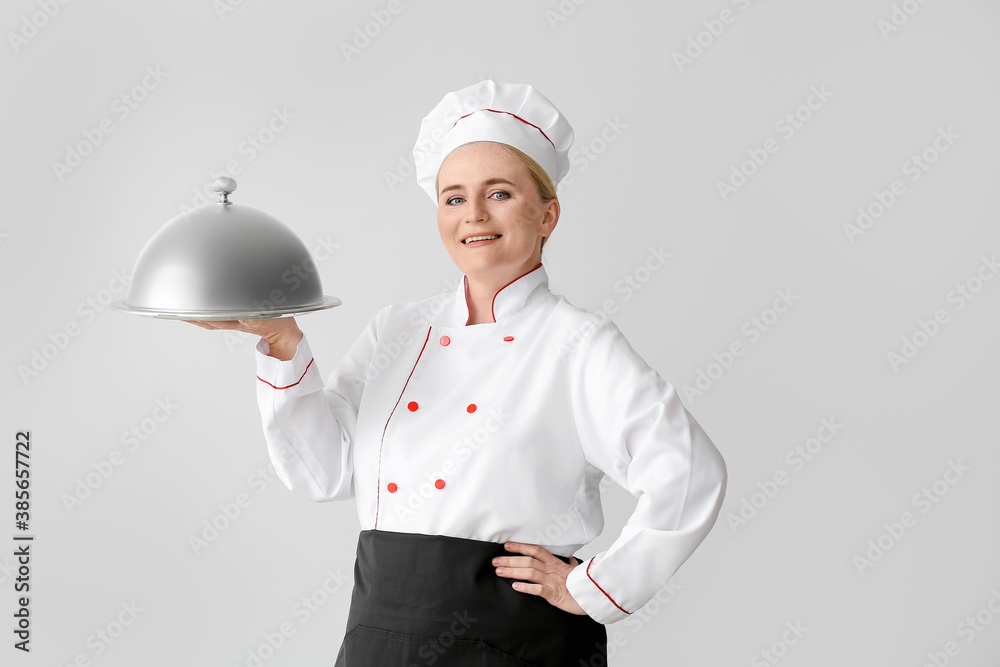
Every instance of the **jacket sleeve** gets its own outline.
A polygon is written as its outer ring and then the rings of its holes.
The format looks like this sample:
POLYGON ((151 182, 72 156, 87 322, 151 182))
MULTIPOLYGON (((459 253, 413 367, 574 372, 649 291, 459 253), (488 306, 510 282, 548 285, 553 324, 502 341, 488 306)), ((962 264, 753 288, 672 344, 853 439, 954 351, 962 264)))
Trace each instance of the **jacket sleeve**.
POLYGON ((314 501, 327 501, 353 498, 353 445, 358 413, 384 309, 370 321, 332 372, 325 386, 305 335, 300 341, 292 359, 281 360, 268 356, 269 344, 261 337, 256 346, 257 385, 256 391, 268 453, 277 476, 290 490, 314 501))
POLYGON ((727 472, 723 457, 700 426, 681 403, 677 391, 638 355, 612 320, 604 319, 587 336, 573 354, 571 392, 574 417, 586 459, 638 499, 637 505, 618 538, 605 550, 575 568, 567 578, 567 590, 584 610, 599 623, 608 624, 623 620, 646 604, 651 599, 702 542, 715 523, 725 496, 727 472))

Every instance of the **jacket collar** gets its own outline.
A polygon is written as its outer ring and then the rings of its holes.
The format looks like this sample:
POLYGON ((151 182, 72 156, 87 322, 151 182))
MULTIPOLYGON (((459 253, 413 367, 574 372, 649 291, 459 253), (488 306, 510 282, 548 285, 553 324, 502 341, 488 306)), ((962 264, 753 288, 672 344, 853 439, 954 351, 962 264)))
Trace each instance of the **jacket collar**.
MULTIPOLYGON (((526 305, 529 296, 540 284, 547 290, 548 278, 543 266, 540 262, 535 268, 523 274, 500 289, 494 296, 492 304, 493 322, 497 322, 516 313, 526 305)), ((470 317, 468 302, 468 277, 464 274, 462 279, 458 284, 455 294, 453 320, 458 326, 467 325, 470 317)))

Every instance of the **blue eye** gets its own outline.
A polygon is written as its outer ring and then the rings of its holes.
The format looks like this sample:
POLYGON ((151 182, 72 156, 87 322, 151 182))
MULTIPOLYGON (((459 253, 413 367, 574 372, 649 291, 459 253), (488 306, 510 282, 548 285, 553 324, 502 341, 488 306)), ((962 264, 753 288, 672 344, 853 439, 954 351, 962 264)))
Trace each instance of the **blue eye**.
POLYGON ((510 194, 508 192, 504 191, 498 191, 493 193, 489 196, 493 197, 493 195, 503 195, 505 196, 501 199, 505 199, 510 198, 510 194))
POLYGON ((446 201, 447 204, 454 205, 455 200, 459 200, 463 199, 463 198, 459 196, 454 196, 456 197, 452 197, 447 200, 446 201))

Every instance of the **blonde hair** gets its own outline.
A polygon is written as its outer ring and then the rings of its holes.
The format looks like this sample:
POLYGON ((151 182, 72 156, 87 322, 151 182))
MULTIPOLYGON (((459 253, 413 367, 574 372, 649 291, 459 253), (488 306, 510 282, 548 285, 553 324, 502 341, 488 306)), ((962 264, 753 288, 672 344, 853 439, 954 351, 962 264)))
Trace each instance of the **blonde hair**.
MULTIPOLYGON (((532 158, 525 153, 510 145, 497 142, 508 155, 516 159, 527 169, 536 188, 537 195, 543 204, 557 198, 556 189, 551 179, 544 169, 532 158)), ((546 240, 550 237, 542 237, 541 247, 543 251, 546 240)), ((435 190, 439 190, 439 183, 436 176, 435 185, 435 190)))

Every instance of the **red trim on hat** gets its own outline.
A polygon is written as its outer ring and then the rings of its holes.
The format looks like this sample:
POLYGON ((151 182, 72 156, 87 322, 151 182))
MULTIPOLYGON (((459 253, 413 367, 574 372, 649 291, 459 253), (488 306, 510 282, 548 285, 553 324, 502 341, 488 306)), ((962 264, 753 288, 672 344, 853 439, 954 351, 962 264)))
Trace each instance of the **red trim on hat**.
POLYGON ((531 126, 538 130, 549 143, 555 148, 554 144, 541 128, 510 112, 491 109, 480 109, 460 117, 453 125, 454 126, 458 121, 467 117, 478 111, 488 111, 496 113, 502 113, 507 114, 526 124, 531 126))

